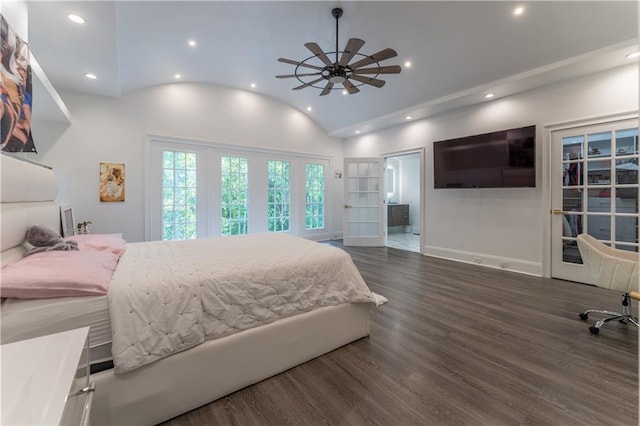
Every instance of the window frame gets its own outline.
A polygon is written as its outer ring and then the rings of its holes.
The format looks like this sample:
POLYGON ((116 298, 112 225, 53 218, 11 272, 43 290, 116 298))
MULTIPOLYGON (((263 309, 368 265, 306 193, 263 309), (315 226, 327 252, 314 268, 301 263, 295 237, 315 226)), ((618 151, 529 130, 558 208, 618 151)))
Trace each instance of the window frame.
POLYGON ((186 212, 191 206, 187 201, 189 190, 195 190, 195 221, 191 222, 185 219, 184 223, 185 227, 184 232, 185 239, 190 239, 197 238, 197 226, 199 219, 197 208, 198 203, 197 190, 197 160, 198 154, 195 152, 185 151, 181 151, 170 149, 161 149, 162 165, 162 194, 161 207, 162 211, 161 228, 161 239, 165 240, 165 226, 169 223, 174 227, 172 240, 176 240, 176 228, 180 225, 182 221, 177 221, 175 217, 176 210, 175 209, 176 206, 183 206, 186 212), (171 188, 177 192, 179 188, 184 190, 184 204, 175 204, 175 197, 172 197, 174 201, 172 205, 174 207, 173 212, 173 219, 169 222, 165 222, 164 212, 165 208, 169 206, 165 204, 165 189, 168 188, 165 184, 165 171, 172 170, 173 172, 171 188), (185 156, 194 155, 195 159, 194 169, 189 169, 188 162, 185 157, 185 166, 177 169, 176 164, 177 160, 175 155, 184 154, 185 156), (172 152, 172 168, 165 167, 165 153, 172 152), (176 180, 177 172, 184 172, 184 186, 178 186, 176 180), (195 187, 188 186, 189 180, 188 175, 191 171, 196 175, 195 180, 195 187), (195 233, 192 238, 188 228, 190 223, 196 226, 192 229, 195 233))
MULTIPOLYGON (((267 159, 267 228, 267 232, 288 232, 291 230, 292 202, 292 165, 291 161, 283 159, 267 159), (282 200, 278 203, 271 203, 270 198, 272 189, 270 186, 271 175, 270 170, 271 163, 282 163, 287 165, 287 172, 286 174, 287 186, 279 185, 272 188, 282 196, 283 192, 286 190, 287 195, 286 200, 282 200), (288 210, 287 215, 273 216, 270 215, 270 210, 272 206, 277 209, 277 205, 283 207, 286 205, 288 210), (287 222, 287 229, 270 229, 272 220, 278 221, 282 222, 285 218, 287 222)), ((278 177, 285 177, 284 173, 278 177)))
POLYGON ((247 157, 248 161, 249 194, 248 199, 248 233, 268 232, 268 160, 286 161, 290 162, 290 214, 289 231, 280 231, 315 240, 329 240, 333 235, 333 184, 329 175, 333 167, 333 158, 325 156, 254 147, 243 145, 235 145, 153 135, 145 135, 145 237, 146 241, 160 239, 157 215, 161 218, 157 208, 158 186, 158 153, 162 149, 197 153, 197 191, 198 238, 221 236, 221 210, 221 156, 247 157), (305 230, 306 192, 306 163, 324 164, 325 216, 325 229, 305 230))
MULTIPOLYGON (((304 170, 305 194, 304 225, 306 232, 316 232, 325 230, 327 226, 327 216, 326 212, 327 196, 327 173, 326 166, 322 163, 307 161, 306 160, 304 170), (322 170, 322 191, 323 199, 322 204, 323 212, 321 216, 323 219, 323 223, 322 227, 317 227, 307 228, 307 209, 310 204, 317 206, 321 203, 315 202, 310 203, 307 201, 308 191, 306 185, 308 182, 308 165, 317 166, 321 166, 322 170)), ((319 217, 319 215, 315 214, 310 217, 315 218, 319 217)))
POLYGON ((220 191, 221 191, 219 216, 221 225, 221 236, 236 235, 241 235, 250 233, 250 212, 249 210, 251 205, 250 201, 251 191, 250 193, 251 186, 249 180, 249 160, 246 156, 236 155, 220 155, 219 160, 221 167, 220 176, 220 191), (222 198, 227 190, 222 184, 224 173, 240 176, 244 175, 246 182, 244 182, 244 188, 245 193, 244 197, 246 201, 244 205, 237 203, 228 204, 233 208, 240 206, 246 211, 246 219, 242 220, 238 220, 234 218, 224 218, 223 212, 224 204, 222 198), (222 166, 223 158, 226 158, 246 161, 246 173, 231 166, 227 172, 222 166), (229 220, 232 223, 243 223, 245 232, 225 234, 223 223, 225 219, 229 220))

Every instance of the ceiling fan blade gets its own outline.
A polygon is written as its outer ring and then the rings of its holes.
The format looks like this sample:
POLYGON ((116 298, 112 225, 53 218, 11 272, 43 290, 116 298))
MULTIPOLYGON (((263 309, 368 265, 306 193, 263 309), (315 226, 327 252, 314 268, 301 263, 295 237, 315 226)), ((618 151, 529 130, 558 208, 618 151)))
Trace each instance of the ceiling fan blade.
POLYGON ((377 62, 378 62, 397 56, 397 52, 390 48, 386 48, 374 54, 354 63, 349 65, 351 69, 354 69, 377 62))
POLYGON ((324 96, 330 93, 335 83, 329 82, 327 84, 320 94, 320 96, 324 96))
POLYGON ((372 68, 359 69, 353 70, 353 74, 396 74, 401 72, 401 68, 398 64, 393 66, 387 66, 372 68))
POLYGON ((329 67, 333 67, 333 64, 322 49, 321 49, 317 43, 311 42, 307 42, 309 43, 305 43, 305 47, 306 47, 320 59, 323 63, 329 67))
POLYGON ((297 61, 292 60, 284 58, 278 58, 278 61, 284 63, 290 64, 298 66, 303 67, 314 69, 322 71, 325 68, 319 66, 311 65, 297 61))
POLYGON ((299 86, 293 88, 293 90, 299 90, 303 88, 311 86, 316 83, 319 82, 324 79, 324 77, 320 77, 319 79, 309 82, 303 84, 299 86))
POLYGON ((358 75, 352 74, 350 78, 357 81, 380 88, 385 85, 385 81, 373 78, 360 76, 358 75))
POLYGON ((342 66, 346 66, 349 61, 355 56, 360 49, 365 43, 362 39, 352 38, 348 40, 348 41, 344 51, 340 58, 338 63, 342 66))
POLYGON ((355 86, 348 80, 346 80, 341 84, 343 84, 345 88, 348 92, 350 94, 354 94, 359 92, 360 90, 355 86))
POLYGON ((321 72, 316 72, 318 73, 311 73, 299 74, 281 75, 277 75, 276 78, 285 78, 302 77, 318 75, 321 75, 321 72))

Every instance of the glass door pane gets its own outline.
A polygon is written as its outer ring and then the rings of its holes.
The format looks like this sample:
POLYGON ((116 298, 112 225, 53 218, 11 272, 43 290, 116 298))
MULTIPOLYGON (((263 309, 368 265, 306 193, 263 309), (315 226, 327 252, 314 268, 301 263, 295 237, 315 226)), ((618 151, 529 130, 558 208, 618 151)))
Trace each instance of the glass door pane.
POLYGON ((382 205, 382 159, 377 157, 372 159, 345 159, 345 207, 343 235, 345 245, 378 246, 384 245, 382 205))
POLYGON ((221 156, 221 163, 222 212, 221 210, 222 224, 222 235, 248 234, 248 159, 243 157, 221 156))
POLYGON ((562 226, 562 261, 570 263, 582 263, 578 250, 576 240, 577 235, 583 231, 584 182, 585 164, 584 159, 585 143, 585 139, 583 135, 577 135, 562 138, 562 203, 563 207, 562 226))
POLYGON ((197 238, 197 181, 196 177, 197 169, 197 154, 193 152, 187 152, 168 150, 162 150, 162 240, 180 240, 197 238))

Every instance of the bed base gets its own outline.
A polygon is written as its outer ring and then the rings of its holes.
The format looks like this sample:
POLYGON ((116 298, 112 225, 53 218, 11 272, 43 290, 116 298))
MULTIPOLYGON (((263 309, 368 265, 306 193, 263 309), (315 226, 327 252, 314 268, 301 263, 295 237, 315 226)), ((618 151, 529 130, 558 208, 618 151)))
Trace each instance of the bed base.
POLYGON ((372 305, 367 303, 354 303, 323 308, 281 320, 219 339, 207 341, 196 347, 173 355, 128 373, 116 375, 110 370, 97 373, 91 376, 96 385, 91 415, 91 425, 149 425, 156 424, 201 406, 243 388, 291 368, 369 334, 369 310, 372 305))

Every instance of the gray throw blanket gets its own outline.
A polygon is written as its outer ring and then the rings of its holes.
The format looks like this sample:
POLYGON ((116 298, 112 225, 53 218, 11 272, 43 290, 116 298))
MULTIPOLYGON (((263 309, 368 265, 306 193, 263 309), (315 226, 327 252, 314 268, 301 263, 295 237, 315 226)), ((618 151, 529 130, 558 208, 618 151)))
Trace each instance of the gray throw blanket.
POLYGON ((35 247, 25 254, 28 255, 45 251, 58 250, 63 251, 78 250, 78 243, 75 241, 66 241, 54 230, 45 226, 37 225, 32 225, 27 229, 26 241, 35 247))

